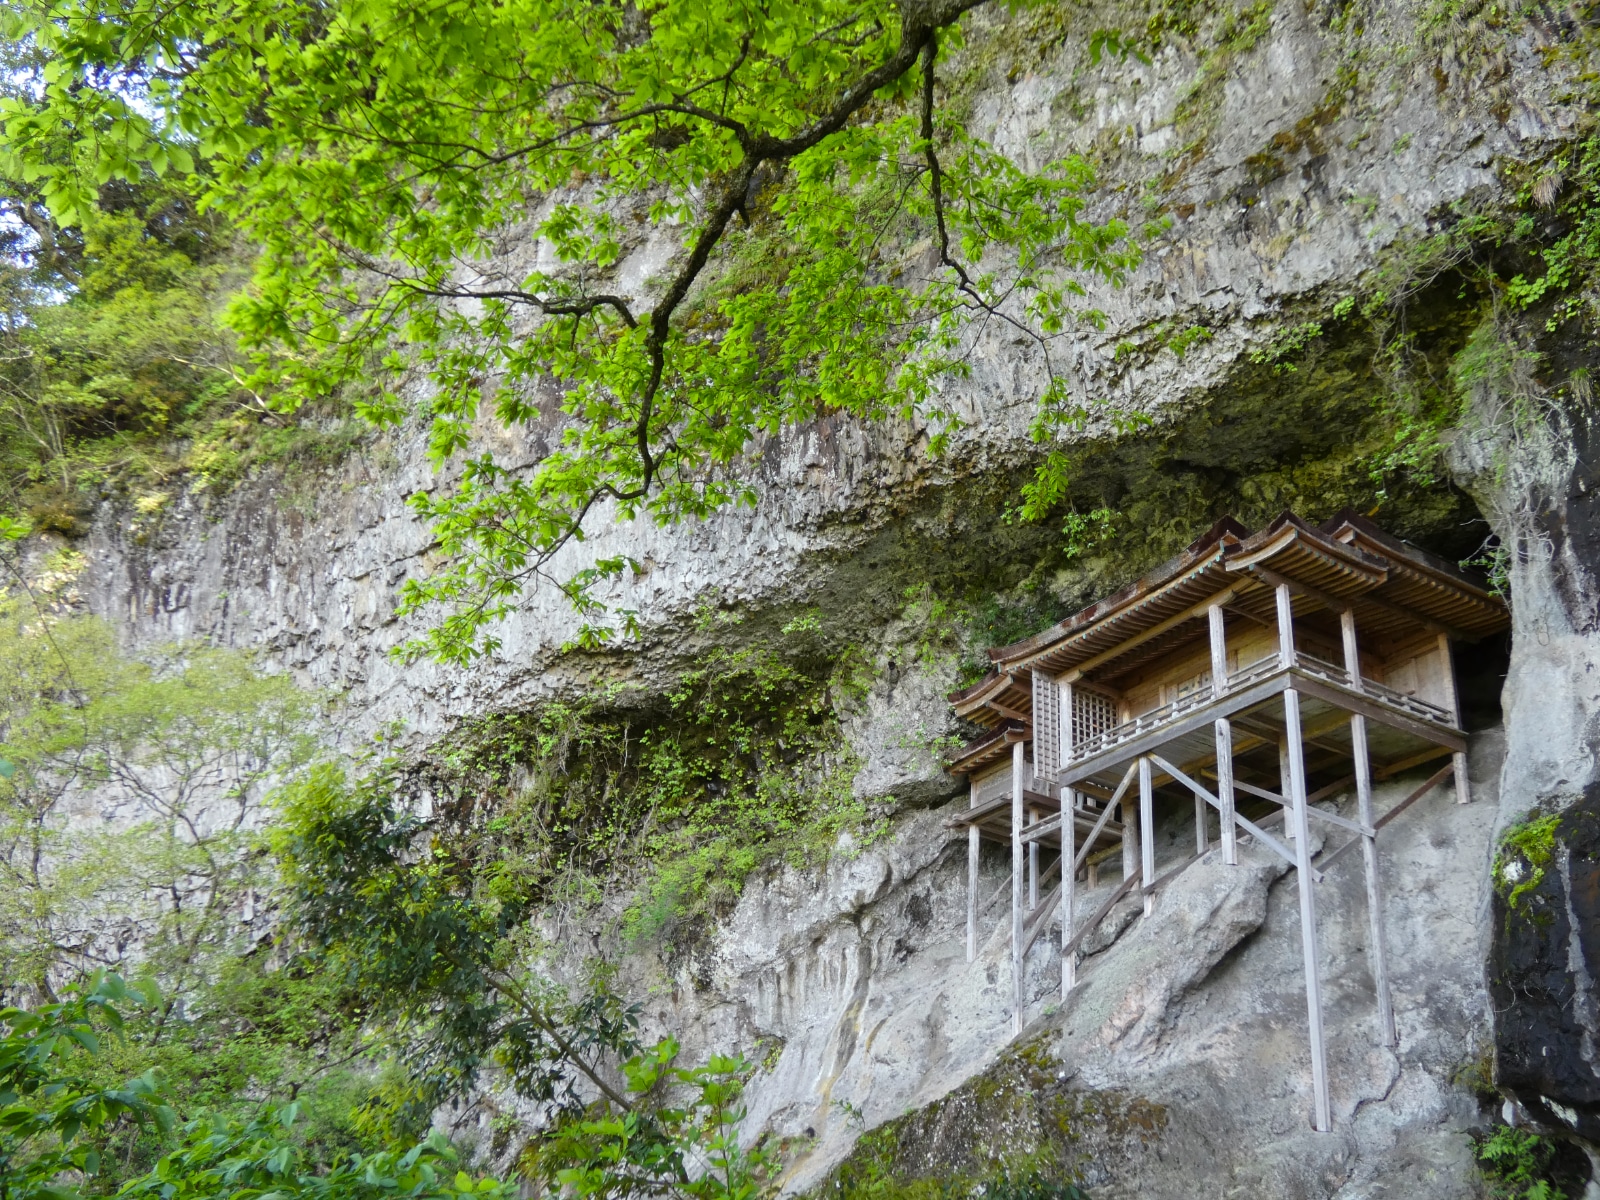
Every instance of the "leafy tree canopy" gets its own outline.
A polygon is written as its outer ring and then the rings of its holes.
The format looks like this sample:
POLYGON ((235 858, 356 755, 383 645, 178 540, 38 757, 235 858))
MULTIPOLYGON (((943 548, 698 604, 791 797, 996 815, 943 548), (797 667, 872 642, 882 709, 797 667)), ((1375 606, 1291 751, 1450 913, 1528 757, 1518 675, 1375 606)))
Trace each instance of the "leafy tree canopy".
POLYGON ((96 975, 85 981, 69 1000, 29 1009, 14 1007, 0 1008, 0 1196, 7 1200, 65 1200, 76 1192, 62 1180, 64 1175, 95 1176, 102 1165, 96 1137, 110 1122, 129 1120, 171 1127, 174 1115, 160 1100, 157 1078, 149 1072, 115 1087, 100 1087, 85 1073, 86 1061, 99 1052, 104 1037, 122 1026, 121 1006, 151 1003, 149 991, 131 990, 116 976, 96 975))
MULTIPOLYGON (((9 33, 35 47, 43 64, 37 87, 4 101, 2 170, 28 181, 58 226, 82 224, 108 182, 182 176, 205 209, 226 214, 260 249, 252 286, 232 305, 230 321, 257 360, 253 384, 286 406, 337 393, 375 422, 399 422, 414 402, 429 423, 431 455, 452 482, 414 496, 415 510, 432 521, 449 566, 406 585, 407 608, 443 604, 445 615, 413 650, 463 662, 496 646, 491 626, 540 578, 561 586, 585 617, 584 640, 600 643, 631 624, 631 613, 604 614, 593 584, 630 569, 625 561, 562 554, 600 519, 675 521, 755 499, 750 464, 783 427, 827 413, 924 421, 935 454, 959 422, 940 385, 963 371, 978 326, 999 323, 1040 350, 1047 378, 1034 434, 1043 443, 1083 416, 1054 367, 1053 342, 1075 321, 1100 319, 1084 300, 1087 277, 1116 280, 1136 259, 1122 223, 1086 217, 1092 169, 1076 156, 1028 173, 967 130, 940 72, 962 40, 961 18, 986 0, 598 0, 512 0, 492 5, 433 0, 14 0, 9 33), (490 418, 519 436, 478 437, 490 418)), ((1042 516, 1064 494, 1064 459, 1049 456, 1023 511, 1042 516)))

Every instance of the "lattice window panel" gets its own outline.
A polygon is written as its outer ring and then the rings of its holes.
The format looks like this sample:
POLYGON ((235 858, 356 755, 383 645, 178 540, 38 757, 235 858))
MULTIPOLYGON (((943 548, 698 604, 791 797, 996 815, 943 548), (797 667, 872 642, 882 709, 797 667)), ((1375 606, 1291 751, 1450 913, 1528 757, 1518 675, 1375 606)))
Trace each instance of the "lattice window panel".
POLYGON ((1053 785, 1059 768, 1060 727, 1059 718, 1059 690, 1054 676, 1035 670, 1032 674, 1033 762, 1035 775, 1053 785))
POLYGON ((1114 727, 1117 723, 1117 705, 1111 698, 1078 686, 1073 688, 1072 744, 1075 748, 1081 746, 1090 739, 1114 727))

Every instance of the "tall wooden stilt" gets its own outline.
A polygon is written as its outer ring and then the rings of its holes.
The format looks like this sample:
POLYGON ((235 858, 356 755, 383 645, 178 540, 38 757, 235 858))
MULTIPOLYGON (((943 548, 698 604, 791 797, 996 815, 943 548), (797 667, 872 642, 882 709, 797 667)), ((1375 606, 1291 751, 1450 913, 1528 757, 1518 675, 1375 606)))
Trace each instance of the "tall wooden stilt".
POLYGON ((1075 983, 1075 969, 1076 951, 1069 949, 1073 940, 1076 884, 1076 797, 1072 789, 1061 789, 1062 821, 1061 842, 1063 879, 1062 890, 1061 938, 1062 953, 1061 958, 1063 1001, 1075 983))
MULTIPOLYGON (((1447 635, 1439 634, 1438 641, 1445 686, 1454 723, 1458 729, 1462 727, 1459 696, 1455 677, 1451 642, 1447 635)), ((1471 800, 1467 756, 1464 752, 1457 752, 1453 758, 1454 776, 1458 804, 1468 804, 1471 800)))
MULTIPOLYGON (((978 824, 971 824, 968 830, 968 860, 967 864, 968 882, 967 907, 967 962, 973 962, 977 955, 978 928, 980 841, 981 837, 978 824)), ((976 807, 978 802, 978 787, 974 782, 970 789, 970 807, 976 807)))
POLYGON ((1122 879, 1128 879, 1138 874, 1140 858, 1140 832, 1139 807, 1136 797, 1125 797, 1120 803, 1120 812, 1119 819, 1123 828, 1122 851, 1122 879))
POLYGON ((1155 876, 1154 851, 1153 791, 1151 765, 1149 757, 1140 757, 1139 762, 1139 804, 1141 832, 1140 849, 1142 874, 1141 883, 1144 893, 1144 912, 1146 916, 1152 914, 1154 902, 1153 887, 1155 876))
POLYGON ((1237 838, 1235 818, 1235 797, 1233 773, 1231 724, 1226 718, 1218 718, 1214 724, 1217 765, 1218 797, 1221 804, 1220 830, 1224 861, 1228 865, 1237 865, 1237 838))
POLYGON ((1289 797, 1292 803, 1291 815, 1296 834, 1295 845, 1300 906, 1303 956, 1306 986, 1314 1100, 1314 1128, 1321 1133, 1331 1131, 1331 1117, 1322 1009, 1316 926, 1315 900, 1310 854, 1309 824, 1299 697, 1294 688, 1283 692, 1288 747, 1289 773, 1289 797))
MULTIPOLYGON (((1378 1013, 1378 1026, 1382 1044, 1392 1047, 1398 1042, 1387 968, 1387 954, 1375 832, 1361 836, 1364 874, 1369 914, 1369 942, 1378 1013)), ((1373 828, 1374 817, 1366 723, 1365 716, 1353 714, 1350 718, 1360 822, 1364 827, 1373 828)))
MULTIPOLYGON (((1364 875, 1369 915, 1369 944, 1378 1013, 1378 1025, 1381 1044, 1393 1047, 1398 1041, 1387 969, 1387 956, 1372 793, 1371 768, 1365 716, 1353 714, 1350 719, 1359 822, 1374 833, 1362 835, 1364 875)), ((1341 613, 1341 628, 1345 666, 1351 685, 1359 691, 1363 678, 1353 609, 1346 608, 1341 613)))
POLYGON ((1023 897, 1025 855, 1021 834, 1024 820, 1024 803, 1025 771, 1024 744, 1019 741, 1013 745, 1012 779, 1012 881, 1012 936, 1011 940, 1014 1028, 1019 1034, 1023 1026, 1023 953, 1024 918, 1023 897))
MULTIPOLYGON (((1286 797, 1291 796, 1291 776, 1289 738, 1287 732, 1278 740, 1278 752, 1280 772, 1280 783, 1279 794, 1286 797)), ((1285 824, 1285 837, 1291 841, 1297 836, 1294 824, 1291 820, 1285 824)))
MULTIPOLYGON (((1226 865, 1237 865, 1237 838, 1233 817, 1234 797, 1232 763, 1231 725, 1225 718, 1218 718, 1214 725, 1217 762, 1218 797, 1222 804, 1219 825, 1219 833, 1226 865)), ((1221 604, 1213 604, 1208 610, 1209 639, 1212 695, 1214 699, 1220 699, 1227 693, 1229 673, 1227 655, 1225 614, 1221 604)), ((1197 795, 1197 823, 1203 819, 1204 803, 1197 795)), ((1203 852, 1206 846, 1197 838, 1197 849, 1203 852)))
MULTIPOLYGON (((1027 908, 1030 913, 1039 906, 1040 875, 1039 864, 1040 848, 1038 840, 1028 842, 1028 893, 1027 908)), ((1026 811, 1026 822, 1031 825, 1039 819, 1038 810, 1030 806, 1026 811)))

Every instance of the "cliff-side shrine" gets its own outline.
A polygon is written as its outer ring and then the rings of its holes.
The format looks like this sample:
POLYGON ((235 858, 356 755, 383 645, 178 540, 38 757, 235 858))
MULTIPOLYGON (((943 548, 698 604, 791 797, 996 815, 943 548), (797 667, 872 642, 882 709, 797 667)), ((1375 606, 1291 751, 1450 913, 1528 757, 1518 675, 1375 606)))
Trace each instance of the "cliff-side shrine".
POLYGON ((956 823, 968 829, 967 958, 978 953, 978 851, 983 837, 1011 845, 1011 960, 1016 1025, 1022 1027, 1024 956, 1060 912, 1063 991, 1072 989, 1079 945, 1118 901, 1137 886, 1148 914, 1164 882, 1214 849, 1235 866, 1239 838, 1253 838, 1297 869, 1316 1130, 1331 1128, 1317 948, 1316 882, 1332 860, 1359 842, 1363 858, 1379 1030, 1387 1045, 1397 1043, 1386 965, 1376 838, 1385 825, 1451 774, 1460 804, 1470 799, 1452 647, 1505 629, 1509 618, 1502 600, 1446 562, 1390 536, 1366 519, 1348 511, 1315 528, 1287 512, 1257 533, 1225 518, 1175 558, 1134 584, 1025 641, 989 651, 993 667, 982 681, 949 697, 957 715, 987 730, 949 758, 948 769, 970 781, 970 805, 956 823), (1193 801, 1195 856, 1157 863, 1152 831, 1157 813, 1193 801), (1405 800, 1381 815, 1373 810, 1372 783, 1439 759, 1448 760, 1405 800), (1079 880, 1093 887, 1106 860, 1121 861, 1122 883, 1092 916, 1074 910, 1079 880), (1316 807, 1318 801, 1355 790, 1355 819, 1316 807), (1310 859, 1309 821, 1323 822, 1332 835, 1315 863, 1310 859))

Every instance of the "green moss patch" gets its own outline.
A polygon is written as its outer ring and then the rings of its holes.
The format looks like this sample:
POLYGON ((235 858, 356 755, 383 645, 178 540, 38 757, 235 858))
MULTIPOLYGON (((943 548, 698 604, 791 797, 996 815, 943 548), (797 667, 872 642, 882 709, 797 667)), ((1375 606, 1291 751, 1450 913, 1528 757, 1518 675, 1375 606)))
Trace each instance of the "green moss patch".
POLYGON ((1553 856, 1556 836, 1562 820, 1557 814, 1533 817, 1507 830, 1503 835, 1493 868, 1493 877, 1496 888, 1505 899, 1509 910, 1516 911, 1521 900, 1540 886, 1545 878, 1545 869, 1553 856))
POLYGON ((867 1196, 911 1200, 999 1195, 1014 1200, 1066 1200, 1084 1195, 1084 1179, 1147 1150, 1159 1140, 1168 1123, 1166 1108, 1125 1092, 1072 1089, 1064 1065, 1037 1040, 1012 1050, 994 1066, 934 1103, 864 1133, 850 1157, 831 1174, 816 1194, 845 1200, 863 1200, 867 1196))

